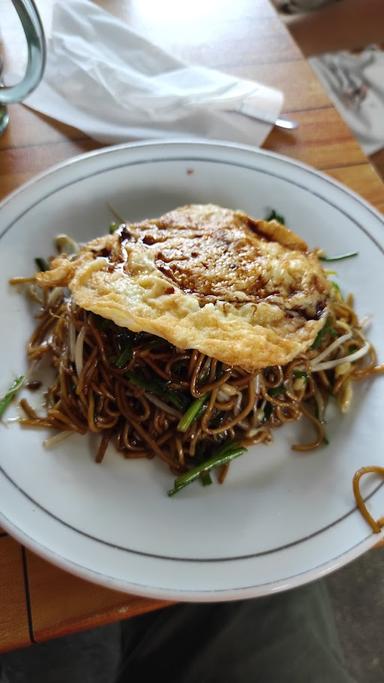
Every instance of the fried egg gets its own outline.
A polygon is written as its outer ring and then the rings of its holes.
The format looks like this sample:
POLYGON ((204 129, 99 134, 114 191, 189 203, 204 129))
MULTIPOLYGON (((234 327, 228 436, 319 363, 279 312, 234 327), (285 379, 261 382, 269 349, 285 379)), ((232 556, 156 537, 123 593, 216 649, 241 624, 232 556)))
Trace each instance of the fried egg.
POLYGON ((284 365, 311 346, 328 316, 329 284, 315 251, 309 251, 306 243, 290 229, 276 221, 256 220, 242 212, 211 205, 186 205, 155 219, 121 225, 114 235, 105 236, 83 245, 77 258, 63 256, 54 260, 50 271, 36 275, 40 285, 67 284, 77 305, 134 332, 144 331, 162 337, 180 349, 195 349, 222 362, 252 371, 269 366, 284 365))

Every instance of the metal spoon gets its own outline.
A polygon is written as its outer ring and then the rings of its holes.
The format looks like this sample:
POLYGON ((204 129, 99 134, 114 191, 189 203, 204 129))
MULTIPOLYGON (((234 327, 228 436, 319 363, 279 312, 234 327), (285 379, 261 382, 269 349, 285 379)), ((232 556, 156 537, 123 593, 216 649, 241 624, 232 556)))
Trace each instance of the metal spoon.
POLYGON ((299 126, 299 122, 289 119, 281 117, 275 119, 267 115, 259 114, 249 113, 241 109, 240 113, 248 117, 279 128, 287 130, 296 130, 299 126))
POLYGON ((252 115, 251 118, 271 125, 285 130, 294 130, 299 127, 299 123, 297 121, 285 118, 280 117, 276 119, 266 116, 256 114, 258 115, 252 115))
POLYGON ((300 123, 294 120, 283 118, 278 118, 274 123, 275 126, 283 129, 290 130, 294 130, 298 128, 300 123))

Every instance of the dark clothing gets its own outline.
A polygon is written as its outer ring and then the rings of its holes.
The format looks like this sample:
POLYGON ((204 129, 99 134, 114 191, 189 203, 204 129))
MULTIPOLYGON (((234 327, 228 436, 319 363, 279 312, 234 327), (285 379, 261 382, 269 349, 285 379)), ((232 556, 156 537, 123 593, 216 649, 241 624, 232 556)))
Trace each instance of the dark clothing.
POLYGON ((307 586, 269 597, 244 601, 210 604, 181 604, 122 622, 122 663, 117 683, 147 683, 156 680, 172 683, 354 683, 343 661, 327 591, 323 582, 317 582, 307 586))

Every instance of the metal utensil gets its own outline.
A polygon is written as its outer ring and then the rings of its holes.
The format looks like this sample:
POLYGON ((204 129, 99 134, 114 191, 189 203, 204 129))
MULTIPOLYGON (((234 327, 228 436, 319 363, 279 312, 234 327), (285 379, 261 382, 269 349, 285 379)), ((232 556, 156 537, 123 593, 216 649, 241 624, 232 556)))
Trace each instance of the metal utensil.
POLYGON ((247 111, 243 106, 238 112, 244 115, 255 120, 283 129, 288 130, 294 130, 298 128, 299 124, 297 121, 289 119, 283 117, 279 117, 276 119, 263 113, 251 113, 247 111))
POLYGON ((297 121, 280 117, 276 119, 266 116, 260 114, 254 115, 245 114, 249 116, 254 119, 279 128, 286 130, 294 130, 298 128, 299 124, 297 121))
POLYGON ((297 121, 289 119, 283 118, 278 118, 274 123, 275 126, 283 129, 290 130, 294 130, 298 128, 299 127, 299 123, 297 121))

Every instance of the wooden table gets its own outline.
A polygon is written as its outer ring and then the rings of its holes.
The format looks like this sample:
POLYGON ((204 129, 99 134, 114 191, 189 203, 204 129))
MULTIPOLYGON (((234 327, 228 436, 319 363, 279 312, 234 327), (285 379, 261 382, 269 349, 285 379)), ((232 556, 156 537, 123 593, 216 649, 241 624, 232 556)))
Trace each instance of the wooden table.
MULTIPOLYGON (((181 58, 263 82, 281 89, 285 96, 284 112, 298 120, 301 126, 293 134, 274 129, 263 146, 309 163, 341 181, 359 193, 380 210, 384 210, 384 187, 380 178, 339 116, 284 26, 267 0, 197 0, 188 4, 170 0, 104 0, 100 4, 130 23, 133 27, 181 58)), ((163 606, 163 603, 127 595, 95 586, 59 570, 28 551, 0 530, 0 651, 19 647, 124 618, 163 606)), ((11 108, 11 122, 7 131, 0 139, 0 199, 39 172, 74 155, 100 146, 79 131, 36 114, 20 105, 11 108)), ((7 58, 9 64, 19 54, 23 41, 16 18, 11 13, 8 0, 0 0, 0 20, 3 36, 8 46, 7 58)), ((50 24, 52 0, 38 0, 38 5, 45 20, 50 24)), ((383 155, 377 155, 377 161, 383 163, 383 155)))

